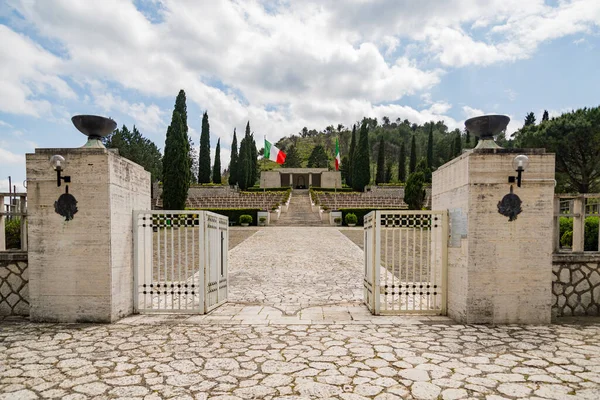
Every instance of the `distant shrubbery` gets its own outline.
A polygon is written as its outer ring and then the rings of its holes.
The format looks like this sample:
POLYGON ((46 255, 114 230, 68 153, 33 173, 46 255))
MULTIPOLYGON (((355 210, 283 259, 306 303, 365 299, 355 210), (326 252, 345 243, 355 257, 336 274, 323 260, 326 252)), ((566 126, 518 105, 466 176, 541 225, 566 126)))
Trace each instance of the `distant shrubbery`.
POLYGON ((6 249, 21 249, 21 239, 20 222, 20 218, 13 218, 6 221, 5 224, 6 249))
POLYGON ((193 208, 192 210, 201 210, 214 212, 214 213, 226 216, 229 218, 230 223, 237 224, 239 220, 242 215, 250 215, 253 221, 258 221, 258 212, 263 210, 256 208, 209 208, 201 209, 193 208))
MULTIPOLYGON (((590 216, 585 219, 584 249, 584 251, 598 251, 598 242, 599 216, 590 216)), ((561 217, 559 222, 560 236, 560 244, 564 247, 572 247, 573 233, 573 219, 568 217, 561 217)))

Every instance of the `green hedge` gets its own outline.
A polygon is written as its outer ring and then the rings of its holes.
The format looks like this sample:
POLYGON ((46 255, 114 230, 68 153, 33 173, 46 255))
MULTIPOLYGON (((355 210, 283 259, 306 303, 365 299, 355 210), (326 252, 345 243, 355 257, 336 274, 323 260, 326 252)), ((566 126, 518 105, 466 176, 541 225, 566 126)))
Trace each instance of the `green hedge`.
POLYGON ((346 215, 351 213, 356 215, 357 219, 357 226, 364 226, 364 216, 368 214, 369 212, 377 210, 394 209, 398 208, 342 208, 337 211, 342 211, 342 216, 343 224, 346 225, 346 215))
POLYGON ((317 187, 311 186, 311 190, 319 192, 335 192, 337 191, 338 193, 345 192, 355 192, 352 188, 348 187, 336 188, 338 189, 332 188, 327 188, 317 187))
MULTIPOLYGON (((590 216, 585 218, 584 251, 598 251, 599 217, 597 216, 590 216)), ((559 221, 560 231, 560 245, 566 247, 571 247, 572 245, 573 218, 569 217, 560 217, 559 221)))
POLYGON ((243 191, 248 192, 264 192, 262 191, 271 192, 282 192, 290 190, 290 187, 280 187, 266 188, 254 187, 250 187, 246 189, 243 191))
POLYGON ((225 216, 229 218, 230 223, 232 222, 238 225, 240 216, 246 214, 251 216, 253 221, 250 225, 256 226, 258 221, 257 213, 260 211, 265 211, 258 208, 253 208, 249 209, 245 208, 244 209, 230 208, 221 208, 203 209, 191 208, 188 210, 197 210, 208 211, 216 213, 225 216))
POLYGON ((13 218, 9 220, 6 220, 5 225, 5 234, 6 242, 5 242, 7 250, 14 249, 21 249, 21 241, 20 222, 20 218, 13 218))

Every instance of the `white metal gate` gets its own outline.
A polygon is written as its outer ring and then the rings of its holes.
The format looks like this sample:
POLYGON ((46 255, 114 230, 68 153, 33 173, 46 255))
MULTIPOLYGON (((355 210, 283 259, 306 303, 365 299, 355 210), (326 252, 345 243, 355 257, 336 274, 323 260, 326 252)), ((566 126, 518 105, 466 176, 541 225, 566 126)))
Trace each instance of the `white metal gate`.
POLYGON ((369 213, 364 219, 364 250, 365 254, 364 301, 371 312, 376 315, 417 313, 446 315, 447 279, 447 257, 448 219, 446 211, 408 211, 382 210, 369 213))
POLYGON ((228 218, 211 212, 203 211, 134 211, 133 219, 134 237, 134 312, 193 313, 206 313, 227 301, 228 285, 228 218))

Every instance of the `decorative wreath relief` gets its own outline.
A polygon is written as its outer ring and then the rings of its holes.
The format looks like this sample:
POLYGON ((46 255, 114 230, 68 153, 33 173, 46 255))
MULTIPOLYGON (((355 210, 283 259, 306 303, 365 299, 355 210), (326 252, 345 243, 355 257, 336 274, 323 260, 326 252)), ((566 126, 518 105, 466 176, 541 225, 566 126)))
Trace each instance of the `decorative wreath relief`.
POLYGON ((502 200, 498 204, 498 212, 503 215, 509 217, 509 222, 516 220, 518 215, 522 212, 521 206, 522 202, 518 196, 513 193, 513 187, 511 184, 510 189, 510 193, 504 196, 502 200))
POLYGON ((60 196, 58 200, 54 204, 55 212, 64 217, 67 222, 73 219, 75 214, 78 212, 77 205, 77 201, 74 196, 68 193, 68 185, 65 193, 60 196))

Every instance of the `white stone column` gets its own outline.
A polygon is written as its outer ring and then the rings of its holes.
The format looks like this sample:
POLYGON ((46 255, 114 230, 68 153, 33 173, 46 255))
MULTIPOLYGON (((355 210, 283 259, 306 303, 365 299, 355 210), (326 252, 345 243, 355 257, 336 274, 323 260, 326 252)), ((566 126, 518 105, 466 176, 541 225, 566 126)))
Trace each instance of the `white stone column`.
POLYGON ((551 318, 554 181, 554 154, 547 154, 543 150, 481 149, 467 152, 442 166, 433 175, 432 210, 448 210, 451 229, 448 250, 448 315, 458 321, 465 323, 507 323, 540 324, 549 323, 551 318), (498 212, 498 204, 511 189, 507 177, 517 175, 512 166, 513 158, 519 154, 525 154, 530 158, 529 166, 523 174, 523 182, 520 188, 513 184, 513 192, 520 198, 522 211, 513 222, 498 212))
POLYGON ((62 149, 36 149, 35 153, 26 155, 28 191, 29 255, 29 289, 31 305, 30 317, 34 321, 87 322, 112 322, 133 312, 133 270, 132 210, 150 210, 150 174, 140 166, 106 149, 90 148, 62 149), (55 203, 64 192, 68 184, 70 194, 77 200, 77 211, 69 222, 55 211, 55 203), (48 162, 53 154, 61 154, 66 159, 63 174, 71 177, 71 183, 57 187, 56 174, 48 162))
POLYGON ((308 186, 310 187, 312 184, 312 173, 309 173, 308 176, 308 186))

